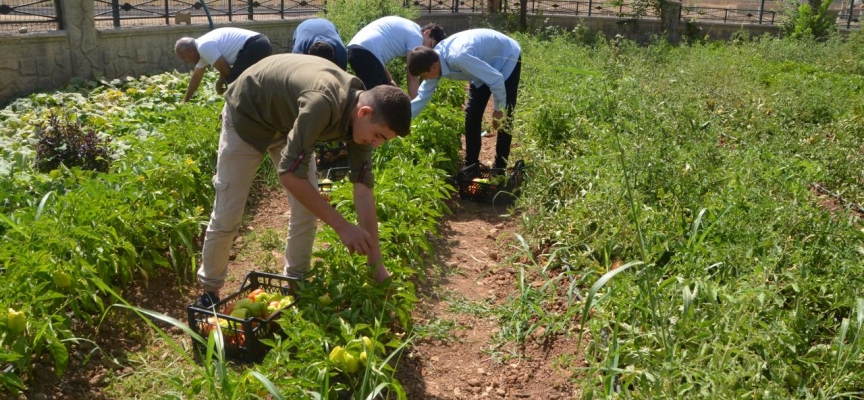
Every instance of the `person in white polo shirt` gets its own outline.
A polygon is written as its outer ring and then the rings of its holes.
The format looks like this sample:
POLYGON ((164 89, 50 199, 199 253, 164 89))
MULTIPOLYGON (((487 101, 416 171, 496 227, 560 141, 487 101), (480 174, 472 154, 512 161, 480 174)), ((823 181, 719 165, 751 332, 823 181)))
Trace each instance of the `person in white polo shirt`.
MULTIPOLYGON (((408 19, 396 16, 386 16, 378 19, 361 29, 351 40, 348 44, 348 62, 357 77, 363 82, 367 90, 379 85, 389 85, 398 86, 393 80, 386 66, 388 62, 398 57, 404 57, 417 46, 433 47, 447 36, 442 27, 434 23, 428 24, 422 28, 416 23, 408 19)), ((419 79, 408 74, 408 93, 411 98, 416 97, 419 79)))
POLYGON ((228 27, 216 29, 196 39, 189 37, 183 37, 175 42, 175 53, 186 63, 195 64, 183 101, 188 102, 197 90, 207 67, 212 65, 220 74, 216 84, 217 93, 222 94, 228 84, 232 83, 242 72, 262 59, 272 54, 272 47, 268 38, 264 35, 257 32, 239 28, 228 27))
POLYGON ((466 80, 470 82, 468 102, 465 111, 465 167, 478 163, 481 146, 481 132, 483 115, 490 97, 494 99, 493 128, 498 131, 494 168, 505 168, 509 157, 512 138, 509 129, 513 111, 515 107, 521 72, 521 47, 515 40, 499 32, 489 29, 471 29, 457 33, 442 41, 434 49, 418 46, 407 57, 409 73, 424 79, 418 90, 418 95, 412 99, 412 118, 416 117, 430 100, 441 77, 456 80, 466 80), (503 120, 505 108, 507 113, 507 120, 503 120))

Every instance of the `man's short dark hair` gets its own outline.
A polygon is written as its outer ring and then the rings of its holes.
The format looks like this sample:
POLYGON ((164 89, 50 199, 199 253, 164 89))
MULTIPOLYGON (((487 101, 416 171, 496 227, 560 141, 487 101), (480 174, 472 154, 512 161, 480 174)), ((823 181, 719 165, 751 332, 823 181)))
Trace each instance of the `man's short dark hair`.
POLYGON ((394 86, 386 85, 380 85, 362 93, 361 98, 363 103, 372 107, 373 111, 372 122, 381 125, 385 125, 399 136, 404 137, 410 134, 411 114, 411 101, 407 94, 402 90, 394 86))
POLYGON ((421 31, 430 30, 429 37, 435 40, 436 44, 445 39, 446 38, 446 34, 443 28, 439 24, 435 23, 428 23, 423 27, 421 31))
POLYGON ((316 41, 311 45, 307 51, 307 54, 320 57, 328 60, 336 64, 335 51, 332 45, 326 42, 322 41, 316 41))
POLYGON ((422 46, 417 46, 407 55, 407 64, 409 72, 412 76, 420 76, 420 74, 430 71, 431 67, 437 62, 439 62, 439 56, 433 49, 422 46))

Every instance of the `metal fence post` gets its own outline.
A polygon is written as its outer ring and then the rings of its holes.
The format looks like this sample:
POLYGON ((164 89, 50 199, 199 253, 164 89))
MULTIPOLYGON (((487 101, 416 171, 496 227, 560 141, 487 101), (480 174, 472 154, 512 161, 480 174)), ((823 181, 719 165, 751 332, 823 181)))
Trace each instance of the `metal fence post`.
POLYGON ((846 30, 850 29, 852 18, 852 17, 854 10, 854 6, 855 0, 850 0, 848 13, 846 30))
POLYGON ((112 13, 113 25, 115 28, 119 28, 120 26, 119 4, 119 0, 112 0, 112 13))
POLYGON ((169 14, 169 7, 168 0, 165 0, 165 8, 164 6, 165 14, 165 19, 166 25, 170 25, 169 14))
POLYGON ((63 30, 64 28, 64 20, 62 12, 62 8, 60 4, 60 0, 54 0, 55 9, 58 26, 58 30, 63 30))
POLYGON ((233 21, 233 12, 232 8, 233 8, 232 4, 232 0, 228 0, 228 18, 229 22, 233 21))
POLYGON ((247 19, 250 20, 254 20, 253 9, 254 0, 247 0, 247 5, 248 3, 247 10, 247 19))
POLYGON ((280 4, 280 17, 281 19, 285 19, 285 2, 286 1, 282 0, 280 4))
POLYGON ((592 5, 592 0, 589 0, 588 3, 588 16, 590 17, 591 15, 593 6, 592 5))
POLYGON ((759 11, 759 24, 762 24, 763 22, 763 17, 765 2, 765 0, 761 0, 759 11))

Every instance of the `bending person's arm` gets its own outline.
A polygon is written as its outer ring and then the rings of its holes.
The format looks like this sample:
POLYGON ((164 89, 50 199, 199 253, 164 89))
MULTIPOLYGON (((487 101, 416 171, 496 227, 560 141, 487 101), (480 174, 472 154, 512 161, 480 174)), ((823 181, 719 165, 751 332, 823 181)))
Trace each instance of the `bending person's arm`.
POLYGON ((183 102, 187 102, 191 99, 198 88, 206 70, 205 68, 196 68, 192 72, 188 86, 184 97, 183 102))
POLYGON ((221 95, 224 91, 226 85, 226 81, 231 73, 231 68, 223 56, 220 56, 213 64, 214 68, 218 70, 220 75, 215 84, 215 91, 221 95))
POLYGON ((373 249, 377 249, 378 258, 380 259, 380 248, 378 244, 366 230, 349 222, 326 201, 306 178, 302 178, 290 172, 284 172, 280 177, 280 182, 297 200, 313 214, 334 229, 351 253, 358 253, 362 255, 368 255, 373 249))
POLYGON ((226 79, 230 76, 231 72, 231 66, 227 62, 223 56, 220 56, 212 65, 220 74, 220 76, 226 79))
POLYGON ((419 85, 417 97, 413 98, 411 102, 412 119, 417 117, 425 107, 431 99, 438 84, 440 79, 426 79, 419 85))
POLYGON ((413 76, 409 73, 407 75, 407 80, 408 92, 409 98, 413 99, 418 96, 418 91, 420 84, 419 77, 413 76))
POLYGON ((312 152, 318 135, 331 123, 330 119, 320 117, 332 115, 333 106, 329 100, 319 93, 307 91, 297 100, 300 108, 292 129, 288 134, 279 167, 280 182, 297 200, 313 214, 334 229, 351 253, 369 254, 370 250, 378 247, 378 243, 372 240, 372 236, 364 229, 349 222, 323 199, 308 178, 309 164, 313 157, 305 157, 312 152))
POLYGON ((506 107, 506 97, 505 78, 502 73, 485 62, 469 54, 460 54, 451 64, 455 66, 486 84, 489 88, 493 97, 494 111, 503 111, 506 107))
POLYGON ((359 224, 371 237, 373 245, 367 255, 367 260, 370 265, 375 267, 375 280, 379 283, 385 280, 391 275, 384 265, 381 259, 381 252, 378 228, 378 222, 374 194, 373 190, 361 183, 353 183, 354 195, 354 200, 359 224))

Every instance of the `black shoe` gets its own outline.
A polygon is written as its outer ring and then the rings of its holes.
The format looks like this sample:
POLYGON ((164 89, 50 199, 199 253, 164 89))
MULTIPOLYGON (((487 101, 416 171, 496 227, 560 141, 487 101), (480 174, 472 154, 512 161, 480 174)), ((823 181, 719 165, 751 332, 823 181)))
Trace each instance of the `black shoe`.
POLYGON ((217 304, 220 300, 217 294, 213 292, 205 292, 196 300, 195 305, 201 308, 208 309, 213 308, 215 304, 217 304))

